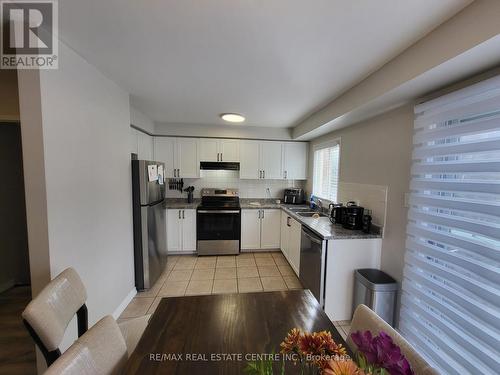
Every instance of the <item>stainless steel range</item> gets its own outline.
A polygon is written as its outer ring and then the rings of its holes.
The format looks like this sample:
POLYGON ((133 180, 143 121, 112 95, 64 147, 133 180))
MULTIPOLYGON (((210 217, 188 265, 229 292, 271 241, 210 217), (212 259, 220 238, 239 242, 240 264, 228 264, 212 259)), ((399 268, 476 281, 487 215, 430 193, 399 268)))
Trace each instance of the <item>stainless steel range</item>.
POLYGON ((214 255, 239 254, 240 250, 241 226, 241 209, 239 201, 239 193, 237 189, 214 189, 204 188, 201 192, 201 203, 197 209, 197 249, 198 255, 214 255))

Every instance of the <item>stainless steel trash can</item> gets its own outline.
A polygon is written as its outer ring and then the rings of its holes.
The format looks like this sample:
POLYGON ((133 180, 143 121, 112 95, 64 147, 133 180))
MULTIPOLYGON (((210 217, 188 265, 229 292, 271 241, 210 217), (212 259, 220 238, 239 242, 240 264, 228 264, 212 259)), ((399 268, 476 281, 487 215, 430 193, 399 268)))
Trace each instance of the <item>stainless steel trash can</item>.
POLYGON ((389 324, 394 327, 394 318, 395 306, 398 288, 397 281, 385 273, 377 269, 359 269, 355 271, 355 282, 353 302, 353 313, 359 304, 364 304, 371 308, 373 311, 389 324))

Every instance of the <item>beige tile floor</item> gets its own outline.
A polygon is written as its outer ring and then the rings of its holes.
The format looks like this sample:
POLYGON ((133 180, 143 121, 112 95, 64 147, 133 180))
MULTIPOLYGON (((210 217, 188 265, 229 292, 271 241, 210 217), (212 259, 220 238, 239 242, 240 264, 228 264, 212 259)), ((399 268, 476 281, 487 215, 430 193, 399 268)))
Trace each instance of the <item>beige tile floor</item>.
MULTIPOLYGON (((176 256, 169 256, 166 268, 155 285, 148 291, 138 293, 121 315, 119 320, 128 319, 153 313, 162 298, 197 295, 273 291, 296 289, 302 289, 302 286, 286 259, 280 252, 260 252, 256 253, 242 253, 236 256, 214 256, 200 257, 188 255, 176 256)), ((339 321, 334 323, 342 335, 346 335, 350 326, 350 321, 339 321)))

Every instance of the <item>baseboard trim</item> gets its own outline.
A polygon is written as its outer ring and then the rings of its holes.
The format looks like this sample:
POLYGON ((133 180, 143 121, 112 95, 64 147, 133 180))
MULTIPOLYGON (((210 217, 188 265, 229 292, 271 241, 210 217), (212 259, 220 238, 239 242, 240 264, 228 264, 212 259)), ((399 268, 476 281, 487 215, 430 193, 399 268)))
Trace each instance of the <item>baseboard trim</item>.
POLYGON ((116 319, 120 318, 119 317, 125 309, 135 296, 137 292, 136 288, 134 287, 116 309, 113 313, 112 316, 116 319))
POLYGON ((15 281, 13 278, 2 283, 0 283, 0 293, 5 291, 15 286, 15 281))

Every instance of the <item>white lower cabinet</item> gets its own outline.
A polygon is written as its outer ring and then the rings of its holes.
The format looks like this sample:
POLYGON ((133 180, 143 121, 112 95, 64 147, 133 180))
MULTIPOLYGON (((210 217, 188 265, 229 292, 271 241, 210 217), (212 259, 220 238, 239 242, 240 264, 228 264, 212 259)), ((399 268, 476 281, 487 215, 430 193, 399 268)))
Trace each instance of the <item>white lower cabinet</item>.
POLYGON ((280 230, 281 234, 281 249, 283 254, 293 269, 297 276, 299 276, 300 264, 301 229, 301 224, 297 221, 288 215, 286 212, 282 211, 281 214, 281 226, 280 230))
POLYGON ((351 320, 353 312, 353 292, 355 279, 354 274, 355 270, 365 268, 380 268, 381 256, 381 239, 356 239, 328 240, 327 247, 325 293, 325 312, 331 321, 340 320, 351 320))
POLYGON ((187 252, 191 253, 196 251, 196 209, 167 209, 166 221, 167 241, 167 246, 168 252, 187 252))
POLYGON ((281 209, 243 209, 241 216, 241 248, 246 250, 253 249, 276 249, 280 247, 280 233, 279 229, 281 216, 280 215, 281 209))

